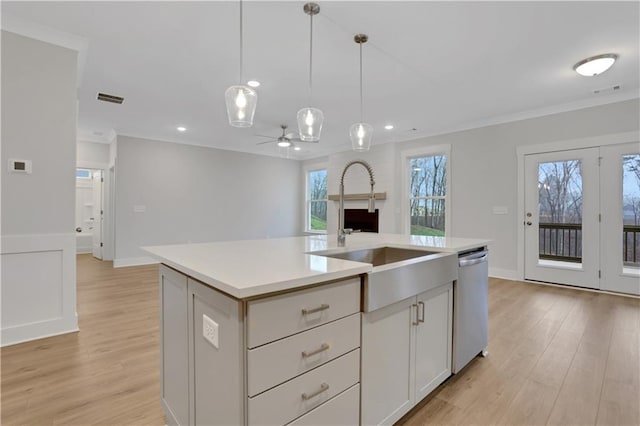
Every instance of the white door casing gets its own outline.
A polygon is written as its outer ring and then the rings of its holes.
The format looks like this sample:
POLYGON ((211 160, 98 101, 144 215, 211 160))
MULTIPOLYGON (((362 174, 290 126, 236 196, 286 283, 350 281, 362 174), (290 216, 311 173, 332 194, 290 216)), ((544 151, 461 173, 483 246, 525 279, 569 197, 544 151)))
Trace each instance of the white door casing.
POLYGON ((99 259, 103 258, 102 249, 103 219, 103 175, 102 170, 96 170, 92 172, 92 178, 93 210, 92 215, 93 219, 92 240, 92 250, 93 256, 99 259))

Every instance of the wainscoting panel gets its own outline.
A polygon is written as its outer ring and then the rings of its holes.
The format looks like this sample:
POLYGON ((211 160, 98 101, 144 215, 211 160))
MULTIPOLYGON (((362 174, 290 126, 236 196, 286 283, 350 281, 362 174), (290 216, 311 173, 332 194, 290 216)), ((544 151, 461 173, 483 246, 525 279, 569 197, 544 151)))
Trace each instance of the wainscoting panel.
POLYGON ((76 307, 76 252, 76 239, 74 233, 64 234, 22 235, 2 236, 1 257, 1 272, 2 282, 1 299, 2 311, 1 316, 2 326, 1 347, 44 337, 78 331, 76 307))

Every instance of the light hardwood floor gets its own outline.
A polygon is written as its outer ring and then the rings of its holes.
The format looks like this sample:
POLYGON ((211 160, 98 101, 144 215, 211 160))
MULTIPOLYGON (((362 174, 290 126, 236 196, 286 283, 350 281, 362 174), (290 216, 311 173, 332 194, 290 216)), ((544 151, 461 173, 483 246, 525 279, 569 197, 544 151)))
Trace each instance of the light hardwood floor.
MULTIPOLYGON (((463 372, 449 380, 400 422, 409 425, 437 424, 582 425, 640 425, 640 300, 609 295, 495 279, 490 279, 489 357, 473 361, 463 372)), ((158 299, 156 266, 113 269, 110 262, 100 262, 86 254, 78 257, 78 309, 81 332, 7 347, 1 350, 1 424, 6 425, 90 425, 164 425, 165 421, 159 402, 158 299)))

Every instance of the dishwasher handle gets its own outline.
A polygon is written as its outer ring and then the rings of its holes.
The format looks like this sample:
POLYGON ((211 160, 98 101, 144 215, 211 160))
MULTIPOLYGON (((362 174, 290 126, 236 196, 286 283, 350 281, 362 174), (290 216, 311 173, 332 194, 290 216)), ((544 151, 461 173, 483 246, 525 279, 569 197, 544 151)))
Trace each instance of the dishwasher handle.
POLYGON ((462 267, 470 266, 484 262, 486 262, 488 257, 488 250, 478 252, 465 256, 459 258, 459 266, 462 267))

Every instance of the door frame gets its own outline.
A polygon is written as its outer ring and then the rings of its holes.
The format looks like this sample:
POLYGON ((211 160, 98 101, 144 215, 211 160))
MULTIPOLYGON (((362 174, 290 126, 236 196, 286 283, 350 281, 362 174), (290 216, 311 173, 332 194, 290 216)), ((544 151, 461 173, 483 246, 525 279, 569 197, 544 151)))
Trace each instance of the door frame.
POLYGON ((525 239, 524 219, 525 215, 525 156, 531 154, 537 154, 603 146, 631 143, 640 141, 640 131, 619 133, 603 135, 594 137, 573 139, 560 141, 542 143, 533 145, 519 146, 516 149, 517 163, 517 213, 516 217, 517 235, 517 279, 525 282, 525 266, 525 249, 524 251, 525 239))
POLYGON ((103 255, 102 260, 113 260, 109 257, 109 253, 112 253, 112 248, 113 240, 109 238, 109 234, 112 230, 110 225, 113 219, 112 215, 113 213, 112 204, 114 201, 110 193, 110 183, 108 179, 110 176, 111 172, 107 163, 87 161, 77 161, 76 167, 89 169, 102 170, 104 180, 103 185, 103 193, 102 197, 103 203, 103 220, 102 239, 103 243, 102 254, 103 255))

